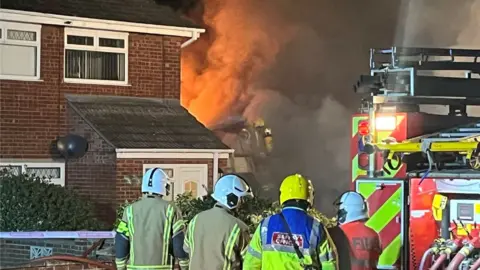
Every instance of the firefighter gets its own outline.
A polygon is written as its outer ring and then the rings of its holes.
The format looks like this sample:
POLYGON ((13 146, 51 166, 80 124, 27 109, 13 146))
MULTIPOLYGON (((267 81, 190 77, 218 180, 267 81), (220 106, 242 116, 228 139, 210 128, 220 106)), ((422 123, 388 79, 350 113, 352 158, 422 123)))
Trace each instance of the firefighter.
POLYGON ((378 234, 372 229, 366 226, 365 223, 368 219, 368 213, 367 204, 363 196, 356 192, 351 191, 343 193, 335 203, 338 207, 337 218, 340 227, 346 236, 350 244, 351 264, 352 269, 357 270, 362 270, 377 269, 377 264, 379 256, 381 252, 380 242, 378 234))
POLYGON ((254 234, 247 251, 244 261, 244 269, 252 270, 259 269, 265 270, 300 269, 322 269, 327 270, 336 269, 335 247, 322 224, 306 212, 313 205, 313 187, 310 181, 298 174, 288 176, 284 179, 280 187, 280 202, 282 209, 280 213, 268 217, 261 221, 254 234), (291 241, 293 235, 295 241, 291 241))
POLYGON ((142 198, 138 201, 127 206, 116 230, 115 243, 116 261, 117 269, 121 270, 128 269, 173 269, 173 259, 172 255, 180 260, 180 265, 184 261, 188 259, 188 255, 183 251, 183 247, 185 223, 179 210, 174 204, 163 199, 163 196, 168 196, 170 187, 167 176, 164 171, 158 168, 149 169, 143 176, 141 190, 143 194, 142 198))
POLYGON ((239 176, 234 174, 227 174, 219 178, 215 185, 212 196, 216 203, 213 208, 202 212, 198 214, 189 222, 184 243, 184 249, 190 256, 189 270, 224 269, 242 269, 242 257, 248 245, 249 239, 249 228, 244 222, 233 216, 233 211, 239 207, 244 197, 254 197, 247 182, 239 176))

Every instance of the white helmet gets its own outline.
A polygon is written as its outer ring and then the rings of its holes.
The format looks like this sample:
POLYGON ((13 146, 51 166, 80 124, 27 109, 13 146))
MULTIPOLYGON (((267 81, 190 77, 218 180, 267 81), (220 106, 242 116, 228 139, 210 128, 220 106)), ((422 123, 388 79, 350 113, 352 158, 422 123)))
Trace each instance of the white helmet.
POLYGON ((351 222, 368 218, 368 213, 366 201, 362 195, 356 192, 349 191, 344 193, 337 199, 335 204, 338 206, 337 219, 339 224, 343 224, 351 222))
POLYGON ((219 178, 214 187, 214 191, 211 196, 220 204, 229 209, 233 209, 237 208, 240 204, 242 197, 254 197, 249 186, 244 179, 237 175, 233 174, 227 174, 219 178))
POLYGON ((167 196, 169 195, 170 185, 168 180, 168 176, 162 169, 158 168, 152 168, 147 171, 143 176, 142 183, 141 192, 147 194, 167 196))

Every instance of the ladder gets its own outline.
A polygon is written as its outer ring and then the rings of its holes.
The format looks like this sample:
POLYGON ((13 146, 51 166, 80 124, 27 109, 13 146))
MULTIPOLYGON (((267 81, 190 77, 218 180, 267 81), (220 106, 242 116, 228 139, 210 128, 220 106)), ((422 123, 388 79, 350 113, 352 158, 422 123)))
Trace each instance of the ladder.
POLYGON ((374 144, 375 148, 382 151, 388 151, 388 158, 392 159, 395 154, 401 153, 434 152, 456 152, 465 156, 469 160, 471 159, 473 154, 476 153, 479 148, 480 136, 480 121, 478 122, 461 126, 435 133, 420 136, 405 140, 401 142, 389 142, 387 141, 374 144))
POLYGON ((367 93, 377 96, 391 97, 402 102, 416 100, 424 102, 426 96, 435 104, 442 104, 449 100, 454 100, 461 103, 459 98, 463 98, 463 102, 473 102, 474 98, 476 103, 480 103, 480 79, 475 79, 472 74, 480 74, 480 50, 463 49, 424 48, 408 47, 394 47, 387 49, 370 49, 370 75, 362 75, 354 88, 356 93, 367 93), (452 77, 432 76, 432 74, 425 76, 424 72, 433 72, 435 71, 462 71, 466 75, 462 78, 452 77))

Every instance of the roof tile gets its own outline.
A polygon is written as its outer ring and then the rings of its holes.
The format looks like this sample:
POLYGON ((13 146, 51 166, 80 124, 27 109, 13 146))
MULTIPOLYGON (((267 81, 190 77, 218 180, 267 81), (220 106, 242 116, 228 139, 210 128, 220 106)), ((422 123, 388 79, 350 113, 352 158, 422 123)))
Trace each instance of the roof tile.
POLYGON ((167 99, 109 96, 75 95, 66 95, 67 102, 79 115, 105 138, 117 148, 142 149, 146 148, 167 149, 230 149, 225 145, 212 132, 199 122, 184 108, 180 104, 179 100, 167 99))

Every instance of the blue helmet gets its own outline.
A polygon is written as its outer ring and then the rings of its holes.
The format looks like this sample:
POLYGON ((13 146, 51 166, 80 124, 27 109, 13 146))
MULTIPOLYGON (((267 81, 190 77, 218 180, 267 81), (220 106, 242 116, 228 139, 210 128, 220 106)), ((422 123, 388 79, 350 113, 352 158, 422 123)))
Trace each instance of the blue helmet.
POLYGON ((240 205, 242 197, 254 197, 249 186, 244 179, 237 175, 233 174, 228 174, 223 176, 216 182, 212 196, 218 203, 229 209, 235 209, 240 205))
POLYGON ((367 204, 364 198, 360 193, 349 191, 342 194, 337 201, 336 205, 338 206, 337 219, 339 224, 343 224, 351 222, 368 218, 368 213, 367 204))
POLYGON ((143 193, 158 195, 169 196, 170 187, 168 175, 160 168, 152 168, 147 171, 143 176, 141 191, 143 193))

